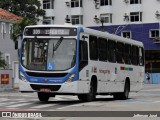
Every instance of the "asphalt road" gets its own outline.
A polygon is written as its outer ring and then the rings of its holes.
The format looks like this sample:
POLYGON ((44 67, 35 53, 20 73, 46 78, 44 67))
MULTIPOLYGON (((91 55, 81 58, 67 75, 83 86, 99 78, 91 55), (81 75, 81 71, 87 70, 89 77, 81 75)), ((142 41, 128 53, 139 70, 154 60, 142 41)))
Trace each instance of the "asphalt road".
MULTIPOLYGON (((98 119, 101 115, 104 116, 110 115, 111 119, 114 117, 119 118, 116 116, 120 116, 125 117, 124 120, 128 116, 132 115, 138 117, 155 117, 160 116, 160 104, 160 85, 148 85, 148 84, 144 86, 144 87, 140 92, 136 93, 130 93, 130 96, 128 100, 114 100, 112 96, 100 96, 98 95, 95 101, 91 102, 82 102, 78 100, 77 96, 56 96, 55 98, 51 98, 50 97, 49 102, 44 103, 39 101, 36 93, 20 93, 17 91, 6 91, 0 92, 0 111, 2 112, 6 111, 11 112, 15 112, 17 111, 18 113, 25 112, 36 112, 41 113, 43 118, 35 118, 37 119, 35 120, 44 119, 53 119, 48 117, 52 116, 53 118, 53 114, 56 114, 54 118, 55 119, 67 120, 82 119, 80 118, 74 118, 76 117, 74 116, 79 117, 83 116, 83 120, 86 117, 95 117, 91 119, 93 120, 98 119), (139 116, 141 115, 149 115, 147 116, 139 116), (139 112, 142 111, 144 112, 139 112)), ((7 120, 10 118, 4 118, 3 119, 7 120)), ((106 119, 106 117, 104 118, 100 117, 103 119, 106 119)), ((88 120, 92 118, 86 118, 88 120)), ((32 120, 32 118, 28 118, 30 119, 32 120)))

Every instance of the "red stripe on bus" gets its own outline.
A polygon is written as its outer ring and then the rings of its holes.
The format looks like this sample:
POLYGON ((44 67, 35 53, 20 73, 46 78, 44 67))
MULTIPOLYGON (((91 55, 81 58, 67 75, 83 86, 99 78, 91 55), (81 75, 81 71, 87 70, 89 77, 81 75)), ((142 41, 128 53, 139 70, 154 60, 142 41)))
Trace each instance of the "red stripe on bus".
POLYGON ((124 70, 126 68, 124 67, 120 67, 120 70, 124 70))

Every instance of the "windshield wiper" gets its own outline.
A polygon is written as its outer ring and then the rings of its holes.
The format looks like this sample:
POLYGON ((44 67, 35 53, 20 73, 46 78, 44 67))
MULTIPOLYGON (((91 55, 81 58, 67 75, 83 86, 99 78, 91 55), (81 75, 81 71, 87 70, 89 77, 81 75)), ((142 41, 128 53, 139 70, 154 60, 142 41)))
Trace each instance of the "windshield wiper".
POLYGON ((63 40, 63 37, 61 37, 56 44, 53 49, 55 52, 57 50, 63 40))

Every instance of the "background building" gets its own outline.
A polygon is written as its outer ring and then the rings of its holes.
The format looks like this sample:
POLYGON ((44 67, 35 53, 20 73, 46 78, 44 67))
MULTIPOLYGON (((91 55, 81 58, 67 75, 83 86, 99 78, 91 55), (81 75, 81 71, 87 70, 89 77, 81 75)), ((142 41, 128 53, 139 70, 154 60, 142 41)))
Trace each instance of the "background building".
POLYGON ((17 50, 15 50, 15 46, 14 42, 11 38, 11 35, 13 31, 13 23, 19 21, 17 20, 21 20, 21 17, 15 15, 7 11, 0 8, 0 50, 3 54, 3 56, 7 64, 6 68, 9 69, 13 68, 12 67, 12 63, 13 61, 17 61, 18 59, 18 57, 17 50))
POLYGON ((2 56, 5 60, 7 64, 6 68, 5 66, 5 71, 4 69, 0 69, 0 89, 3 88, 8 89, 13 87, 12 84, 12 77, 17 78, 15 82, 17 82, 18 78, 18 51, 16 50, 15 49, 15 45, 13 40, 11 40, 11 36, 13 28, 13 23, 19 21, 17 20, 21 20, 22 18, 11 13, 7 11, 0 8, 0 50, 3 54, 2 56), (3 84, 2 82, 2 78, 3 74, 4 76, 8 76, 9 80, 7 83, 3 84))
POLYGON ((42 18, 39 24, 65 24, 66 20, 70 21, 74 25, 82 24, 83 26, 88 27, 99 30, 103 29, 108 32, 114 34, 121 36, 126 37, 137 40, 143 42, 146 52, 146 72, 155 73, 150 77, 154 79, 153 82, 157 83, 160 79, 160 75, 156 73, 160 73, 160 0, 40 0, 42 4, 42 8, 46 11, 46 17, 42 18))

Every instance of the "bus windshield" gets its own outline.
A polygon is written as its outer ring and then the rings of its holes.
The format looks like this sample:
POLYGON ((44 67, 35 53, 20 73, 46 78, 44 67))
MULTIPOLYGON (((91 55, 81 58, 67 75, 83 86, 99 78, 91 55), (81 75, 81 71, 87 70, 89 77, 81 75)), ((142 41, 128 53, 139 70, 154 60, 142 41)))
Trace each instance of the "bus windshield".
POLYGON ((75 65, 76 59, 76 40, 74 39, 68 39, 61 37, 62 38, 52 39, 48 39, 30 38, 24 39, 22 47, 22 60, 21 58, 22 65, 26 68, 30 70, 45 71, 59 71, 66 70, 71 68, 75 65))

